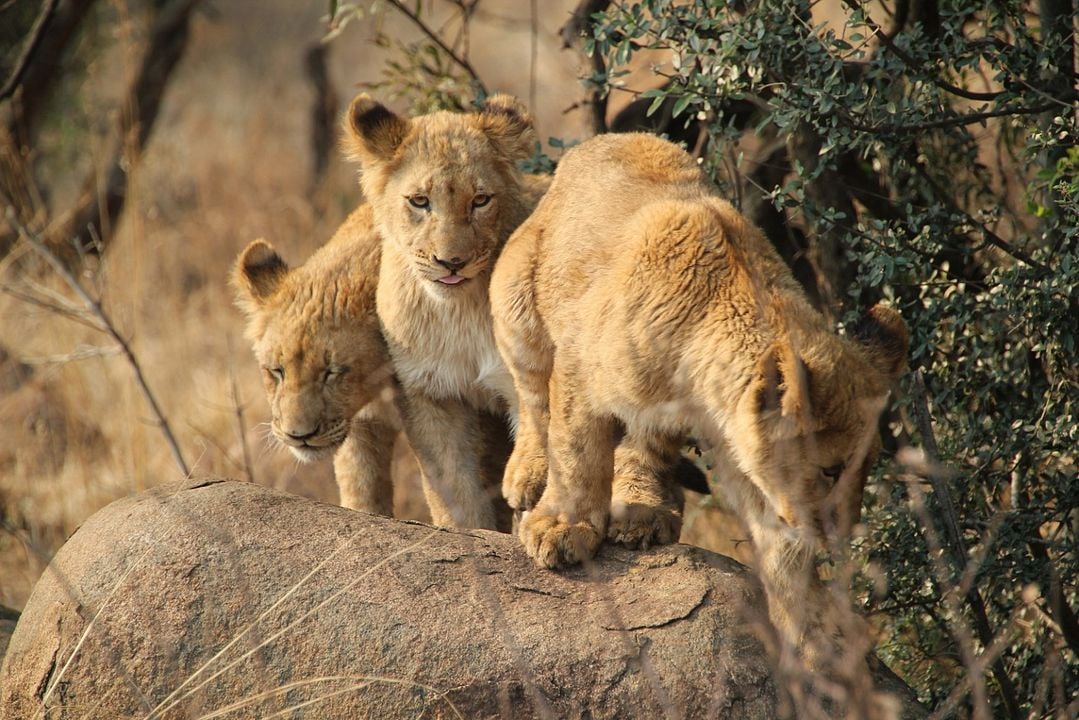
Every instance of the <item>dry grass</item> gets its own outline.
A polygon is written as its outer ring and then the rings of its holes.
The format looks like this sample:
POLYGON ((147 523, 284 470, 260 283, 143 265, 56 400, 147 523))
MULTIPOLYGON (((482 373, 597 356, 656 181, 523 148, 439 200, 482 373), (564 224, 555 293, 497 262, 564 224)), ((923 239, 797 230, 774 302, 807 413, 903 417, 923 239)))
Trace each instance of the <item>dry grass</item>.
MULTIPOLYGON (((309 111, 315 97, 303 73, 303 52, 321 36, 324 7, 250 1, 225 4, 196 17, 190 46, 173 79, 152 138, 134 174, 122 223, 100 266, 81 279, 131 345, 195 476, 245 477, 244 442, 250 449, 252 472, 257 482, 329 502, 338 500, 330 464, 302 465, 264 441, 269 410, 225 280, 236 253, 252 238, 267 237, 294 263, 302 262, 360 199, 354 169, 335 158, 315 195, 311 197, 313 159, 309 139, 309 111), (246 433, 239 435, 238 410, 246 433)), ((4 292, 0 301, 0 401, 0 504, 7 516, 0 537, 0 604, 21 609, 50 556, 86 517, 113 500, 178 478, 178 471, 126 364, 105 334, 4 292)), ((543 7, 539 28, 536 116, 541 136, 582 137, 584 112, 563 113, 576 99, 577 55, 560 50, 555 32, 575 2, 562 2, 543 7)), ((529 62, 528 7, 506 1, 485 3, 485 14, 475 21, 471 56, 490 87, 529 97, 529 73, 515 72, 529 62), (506 62, 506 54, 520 53, 521 61, 506 62)), ((125 24, 85 72, 77 115, 100 127, 117 104, 117 89, 136 56, 139 20, 119 12, 125 24)), ((42 180, 53 190, 53 203, 60 208, 103 151, 103 142, 92 132, 73 133, 60 125, 39 138, 42 180)), ((358 22, 330 46, 330 76, 344 105, 359 83, 377 79, 383 52, 369 43, 372 27, 358 22)), ((399 480, 398 515, 416 519, 427 518, 410 453, 399 443, 395 472, 399 480)), ((59 278, 45 274, 34 281, 3 264, 0 286, 25 296, 72 298, 59 278)), ((686 535, 699 544, 723 547, 710 524, 690 519, 686 535)), ((389 16, 385 28, 407 38, 410 28, 389 16)))

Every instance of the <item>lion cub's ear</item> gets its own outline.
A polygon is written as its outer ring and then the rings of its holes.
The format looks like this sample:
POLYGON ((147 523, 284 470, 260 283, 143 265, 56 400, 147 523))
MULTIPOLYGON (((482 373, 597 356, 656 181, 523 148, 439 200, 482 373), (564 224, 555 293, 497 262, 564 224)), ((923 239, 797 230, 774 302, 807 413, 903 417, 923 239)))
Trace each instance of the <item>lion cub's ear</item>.
POLYGON ((274 295, 289 271, 288 266, 269 243, 261 238, 252 242, 243 250, 238 258, 232 274, 232 283, 236 291, 236 304, 248 315, 254 314, 274 295))
POLYGON ((849 331, 849 336, 860 344, 874 368, 893 381, 902 373, 906 366, 909 347, 909 332, 906 324, 897 311, 885 305, 879 303, 867 311, 863 316, 849 331))
POLYGON ((757 376, 753 390, 756 409, 760 415, 775 410, 783 417, 795 422, 799 428, 811 426, 810 384, 811 380, 809 368, 786 342, 775 342, 760 358, 757 363, 757 376))
POLYGON ((477 117, 480 127, 495 144, 503 156, 510 160, 524 159, 531 156, 536 139, 532 118, 523 105, 510 95, 499 93, 489 97, 477 117))
POLYGON ((343 151, 348 158, 364 164, 374 162, 386 162, 391 160, 408 133, 409 121, 400 117, 366 94, 359 94, 351 103, 344 120, 344 133, 342 144, 343 151))

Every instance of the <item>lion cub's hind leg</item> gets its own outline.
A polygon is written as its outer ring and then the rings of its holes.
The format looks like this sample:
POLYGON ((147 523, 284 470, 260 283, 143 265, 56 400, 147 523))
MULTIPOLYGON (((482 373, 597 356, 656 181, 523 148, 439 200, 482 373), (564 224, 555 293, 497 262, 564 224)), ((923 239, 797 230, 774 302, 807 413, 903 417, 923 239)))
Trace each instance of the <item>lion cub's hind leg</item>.
POLYGON ((674 468, 680 459, 681 435, 657 434, 630 427, 616 450, 610 517, 607 536, 614 541, 632 548, 646 549, 652 546, 677 542, 681 530, 684 494, 675 481, 674 468))
POLYGON ((575 363, 556 357, 550 385, 551 416, 548 432, 548 457, 550 465, 546 487, 537 507, 523 516, 519 534, 528 554, 544 567, 556 568, 581 562, 593 556, 606 533, 606 525, 611 497, 615 424, 612 418, 593 414, 579 396, 580 382, 575 375, 575 363))

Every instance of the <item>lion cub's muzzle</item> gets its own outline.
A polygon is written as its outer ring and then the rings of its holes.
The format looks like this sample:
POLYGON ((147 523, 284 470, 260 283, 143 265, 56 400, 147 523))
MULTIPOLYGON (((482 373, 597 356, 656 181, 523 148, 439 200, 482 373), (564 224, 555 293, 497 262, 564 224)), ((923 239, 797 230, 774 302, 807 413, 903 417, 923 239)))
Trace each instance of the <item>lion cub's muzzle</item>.
POLYGON ((455 286, 465 283, 473 277, 478 269, 468 266, 473 263, 473 257, 463 258, 458 255, 444 258, 434 253, 430 259, 430 264, 425 268, 434 281, 444 286, 455 286))
POLYGON ((287 447, 300 460, 306 462, 317 460, 333 453, 343 442, 347 433, 347 423, 341 421, 333 424, 319 423, 310 431, 302 427, 295 427, 285 430, 275 425, 273 427, 274 434, 281 443, 287 447))

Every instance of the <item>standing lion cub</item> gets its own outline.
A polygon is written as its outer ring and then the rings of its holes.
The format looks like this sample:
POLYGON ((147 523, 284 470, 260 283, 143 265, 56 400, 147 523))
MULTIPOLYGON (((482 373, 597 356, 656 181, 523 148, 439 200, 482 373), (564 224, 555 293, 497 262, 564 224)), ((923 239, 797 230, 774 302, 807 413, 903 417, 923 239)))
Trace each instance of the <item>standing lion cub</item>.
MULTIPOLYGON (((536 206, 550 179, 522 175, 515 162, 529 156, 536 141, 530 116, 519 103, 507 95, 492 95, 478 112, 465 113, 438 112, 412 118, 398 116, 364 94, 353 100, 346 119, 346 151, 361 164, 361 184, 384 242, 377 298, 378 314, 402 391, 400 401, 405 432, 421 466, 426 498, 436 525, 495 528, 499 481, 506 477, 500 492, 514 510, 527 510, 537 501, 546 480, 546 455, 533 447, 513 455, 525 472, 501 473, 508 452, 503 421, 518 411, 513 382, 495 344, 488 291, 491 273, 507 239, 536 206)), ((692 486, 697 471, 679 455, 684 432, 680 430, 668 434, 626 435, 618 444, 611 539, 632 546, 674 542, 681 528, 682 494, 677 482, 692 486)))
POLYGON ((606 135, 589 140, 564 155, 547 195, 506 244, 490 284, 497 343, 513 377, 520 405, 516 447, 507 470, 507 484, 523 481, 510 475, 534 473, 532 458, 545 454, 548 461, 546 489, 536 507, 524 515, 518 532, 529 554, 542 566, 554 568, 591 558, 607 531, 615 464, 612 438, 617 422, 641 442, 692 426, 716 450, 727 471, 719 478, 734 509, 750 528, 774 624, 796 646, 824 631, 828 600, 811 561, 818 542, 827 535, 842 536, 857 521, 865 475, 878 454, 877 420, 892 383, 904 367, 908 341, 905 323, 893 310, 876 305, 849 339, 836 336, 813 308, 767 239, 712 190, 691 158, 675 145, 650 135, 606 135))
POLYGON ((530 117, 516 101, 505 95, 493 95, 477 113, 437 112, 412 118, 400 117, 364 94, 353 100, 345 119, 344 151, 361 164, 361 185, 383 243, 377 291, 377 312, 401 389, 398 398, 404 429, 421 468, 424 491, 435 525, 485 528, 508 527, 508 513, 499 496, 498 485, 509 448, 506 397, 512 397, 512 384, 495 346, 487 297, 491 269, 505 241, 536 204, 543 187, 526 183, 515 162, 531 153, 534 138, 530 117))

